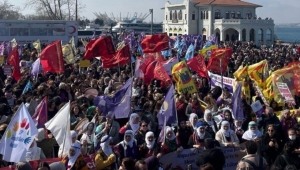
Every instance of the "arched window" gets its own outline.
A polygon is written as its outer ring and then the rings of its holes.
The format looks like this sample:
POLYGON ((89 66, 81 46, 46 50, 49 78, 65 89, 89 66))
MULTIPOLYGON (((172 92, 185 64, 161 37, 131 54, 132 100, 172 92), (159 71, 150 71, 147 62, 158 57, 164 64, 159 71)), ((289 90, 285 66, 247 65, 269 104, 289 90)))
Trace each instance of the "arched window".
POLYGON ((210 18, 208 16, 208 11, 206 11, 206 19, 210 18))
POLYGON ((173 13, 173 19, 176 20, 177 20, 177 16, 176 9, 173 13))
POLYGON ((272 39, 272 31, 269 29, 267 29, 266 32, 266 39, 267 41, 271 41, 272 39))
POLYGON ((248 11, 247 14, 247 19, 251 19, 252 18, 252 14, 251 11, 248 11))
POLYGON ((233 10, 231 13, 231 19, 235 19, 236 15, 235 17, 235 12, 233 10))
POLYGON ((221 14, 219 9, 218 8, 215 12, 215 19, 221 19, 221 14))
POLYGON ((230 17, 230 12, 228 10, 226 13, 226 18, 224 19, 229 19, 230 17))
POLYGON ((170 20, 172 20, 172 10, 170 10, 170 15, 169 13, 170 17, 170 20))
POLYGON ((181 9, 178 13, 178 19, 181 20, 182 20, 182 11, 181 9))
POLYGON ((237 16, 237 19, 241 19, 241 14, 238 10, 237 14, 236 18, 237 16))
POLYGON ((246 34, 246 29, 243 29, 242 32, 242 41, 246 41, 246 36, 247 32, 246 34))

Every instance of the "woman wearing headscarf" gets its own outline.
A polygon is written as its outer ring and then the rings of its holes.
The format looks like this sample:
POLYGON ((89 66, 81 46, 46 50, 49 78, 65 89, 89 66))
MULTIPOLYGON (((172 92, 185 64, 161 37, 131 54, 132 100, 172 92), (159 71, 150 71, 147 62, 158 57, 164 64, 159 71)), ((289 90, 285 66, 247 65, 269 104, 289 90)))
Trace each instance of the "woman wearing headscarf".
POLYGON ((234 130, 240 142, 242 143, 243 140, 242 137, 244 133, 244 131, 242 127, 243 121, 239 120, 234 120, 234 123, 235 127, 234 125, 234 130))
POLYGON ((188 149, 189 148, 188 146, 188 142, 189 138, 193 133, 194 131, 186 125, 186 122, 184 118, 183 120, 179 121, 178 129, 177 130, 176 135, 178 138, 178 139, 182 145, 182 146, 184 149, 188 149))
POLYGON ((242 139, 247 140, 260 141, 261 137, 262 137, 262 133, 258 130, 256 123, 254 121, 250 121, 248 125, 249 129, 243 134, 242 139))
POLYGON ((132 130, 133 134, 134 135, 138 130, 140 126, 140 116, 136 113, 132 113, 130 116, 129 122, 127 122, 125 126, 121 127, 119 131, 120 136, 121 140, 123 136, 124 139, 124 132, 128 130, 132 130))
POLYGON ((86 116, 89 120, 90 121, 91 121, 95 114, 96 108, 96 106, 91 106, 87 109, 87 112, 86 116))
POLYGON ((188 146, 191 148, 200 148, 204 146, 204 140, 207 138, 211 138, 211 135, 210 134, 205 132, 205 125, 202 121, 198 122, 196 126, 197 128, 195 132, 189 137, 188 146))
POLYGON ((79 143, 76 142, 71 145, 69 152, 67 156, 63 158, 61 162, 64 163, 67 170, 88 170, 88 168, 84 159, 84 158, 81 153, 81 147, 79 143))
POLYGON ((191 113, 195 113, 198 117, 202 118, 203 117, 203 113, 201 105, 199 99, 198 101, 198 97, 195 95, 194 94, 190 100, 190 102, 186 108, 186 110, 185 115, 189 117, 191 113))
POLYGON ((189 117, 189 120, 190 126, 193 131, 193 133, 196 129, 196 123, 197 125, 199 118, 198 120, 198 116, 194 113, 191 113, 189 117))
POLYGON ((285 134, 286 136, 287 134, 288 129, 293 128, 295 124, 297 124, 296 120, 295 119, 295 118, 290 115, 290 111, 286 109, 287 110, 284 110, 280 120, 282 127, 283 131, 285 134))
POLYGON ((127 130, 124 134, 124 140, 119 143, 118 145, 118 149, 120 160, 121 160, 126 157, 131 157, 133 159, 137 159, 138 157, 138 147, 135 139, 134 138, 134 134, 132 130, 127 130))
POLYGON ((87 154, 93 154, 95 152, 94 149, 95 132, 95 126, 93 122, 91 122, 87 123, 84 127, 84 132, 80 140, 80 141, 83 146, 83 150, 86 149, 86 152, 81 153, 84 155, 87 154))
POLYGON ((204 123, 206 131, 207 132, 213 137, 211 138, 215 138, 215 135, 218 130, 217 124, 213 118, 212 113, 211 111, 207 110, 205 110, 203 119, 199 120, 202 121, 204 123))
POLYGON ((228 121, 223 121, 221 125, 221 129, 217 132, 215 138, 219 143, 221 147, 235 147, 239 145, 239 141, 234 131, 229 128, 230 125, 228 121))
POLYGON ((52 153, 53 155, 53 149, 54 147, 57 143, 55 139, 56 138, 45 138, 45 132, 44 128, 40 128, 39 130, 38 128, 38 133, 35 138, 37 146, 37 147, 41 148, 47 159, 48 158, 52 158, 53 157, 52 153))
POLYGON ((66 170, 66 169, 65 165, 61 162, 53 162, 55 163, 51 163, 49 166, 51 170, 66 170))
POLYGON ((101 142, 100 147, 96 154, 95 159, 95 165, 97 170, 109 170, 116 169, 116 157, 113 151, 111 146, 112 140, 112 139, 110 136, 106 135, 101 138, 101 142))
MULTIPOLYGON (((232 116, 232 112, 231 111, 226 109, 224 112, 224 120, 221 121, 226 121, 228 122, 230 126, 228 127, 232 130, 234 130, 234 120, 232 116)), ((220 130, 221 126, 222 122, 220 122, 219 128, 220 130)))
POLYGON ((28 150, 23 153, 26 159, 26 161, 30 161, 44 159, 46 158, 41 148, 37 147, 36 141, 34 139, 28 150))
POLYGON ((177 139, 173 130, 171 127, 167 126, 165 129, 165 139, 164 143, 162 143, 160 152, 159 156, 165 154, 176 151, 179 152, 183 150, 183 146, 182 148, 180 141, 177 139))
POLYGON ((153 132, 150 131, 146 133, 145 138, 145 143, 141 145, 141 147, 139 149, 139 158, 141 158, 145 159, 152 156, 157 156, 158 152, 159 154, 159 149, 160 149, 158 144, 155 141, 155 137, 153 132))

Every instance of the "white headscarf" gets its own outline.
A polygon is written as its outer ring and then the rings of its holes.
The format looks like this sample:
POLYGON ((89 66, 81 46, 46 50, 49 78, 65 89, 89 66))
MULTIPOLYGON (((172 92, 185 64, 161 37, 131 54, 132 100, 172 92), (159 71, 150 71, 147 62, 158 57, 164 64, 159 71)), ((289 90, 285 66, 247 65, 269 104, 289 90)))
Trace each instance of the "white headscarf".
POLYGON ((255 122, 253 121, 251 121, 251 123, 250 121, 248 125, 249 129, 243 134, 242 138, 248 140, 253 140, 261 137, 262 135, 262 133, 258 130, 255 122), (251 126, 255 126, 255 130, 251 130, 250 128, 251 126))
POLYGON ((204 133, 201 133, 200 130, 201 127, 205 127, 203 126, 199 126, 196 131, 198 136, 199 136, 200 139, 204 139, 205 135, 205 130, 204 133))
POLYGON ((176 137, 174 132, 172 128, 168 126, 166 126, 166 131, 165 129, 166 136, 165 134, 166 138, 166 139, 170 140, 174 140, 176 137), (167 136, 167 133, 170 132, 172 133, 172 135, 169 139, 167 136))
POLYGON ((72 138, 76 137, 77 140, 77 132, 73 130, 71 131, 70 132, 72 138))
POLYGON ((37 142, 41 142, 44 138, 45 140, 45 132, 44 128, 40 128, 38 129, 38 133, 35 137, 35 139, 37 142))
POLYGON ((124 139, 124 143, 129 146, 132 147, 133 146, 134 138, 133 131, 131 130, 127 130, 126 132, 125 130, 124 139), (128 143, 126 140, 126 135, 130 135, 131 137, 131 139, 128 143))
POLYGON ((111 156, 109 155, 114 154, 112 149, 110 145, 109 144, 112 138, 107 135, 106 135, 101 138, 101 142, 100 146, 102 150, 106 155, 107 156, 111 156))
POLYGON ((148 137, 152 136, 154 138, 154 133, 150 131, 148 132, 147 132, 145 136, 145 140, 147 145, 147 148, 152 149, 155 143, 155 139, 152 140, 154 141, 150 142, 148 139, 148 137))
POLYGON ((194 130, 196 130, 196 127, 197 121, 194 125, 193 121, 195 117, 199 118, 198 117, 195 113, 191 113, 189 117, 189 121, 191 124, 194 130))
POLYGON ((133 132, 134 135, 135 133, 138 129, 139 129, 140 125, 139 123, 135 124, 132 122, 138 117, 140 116, 136 113, 132 113, 130 116, 130 118, 129 123, 131 128, 133 132))
POLYGON ((209 115, 213 116, 212 115, 211 111, 206 109, 204 113, 204 121, 212 128, 215 133, 216 131, 214 124, 213 119, 212 117, 211 120, 207 120, 207 116, 209 115))
POLYGON ((242 129, 242 125, 240 126, 237 125, 238 122, 241 122, 241 120, 234 120, 235 128, 238 130, 242 129))
POLYGON ((80 156, 81 152, 81 147, 79 143, 76 142, 72 144, 70 149, 71 151, 71 149, 75 151, 75 155, 74 156, 70 156, 69 152, 68 155, 69 160, 68 163, 68 168, 69 166, 68 170, 72 168, 76 162, 77 158, 80 156))
POLYGON ((230 137, 230 131, 231 131, 229 126, 230 126, 229 122, 227 121, 223 121, 221 124, 221 129, 220 129, 224 136, 226 137, 230 137), (225 131, 224 126, 228 126, 228 129, 226 130, 225 131))
POLYGON ((33 142, 33 147, 29 148, 26 153, 26 161, 39 160, 40 158, 40 153, 41 151, 37 146, 35 139, 33 142))

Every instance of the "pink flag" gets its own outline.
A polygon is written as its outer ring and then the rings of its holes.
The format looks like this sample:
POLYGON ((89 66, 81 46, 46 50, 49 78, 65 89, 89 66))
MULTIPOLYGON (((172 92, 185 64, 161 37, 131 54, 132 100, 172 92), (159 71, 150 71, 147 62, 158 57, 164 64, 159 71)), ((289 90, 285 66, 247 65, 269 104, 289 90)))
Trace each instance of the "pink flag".
POLYGON ((144 74, 140 68, 141 64, 145 61, 145 58, 137 58, 136 60, 135 73, 135 77, 140 78, 144 78, 144 74))
POLYGON ((43 97, 45 98, 40 102, 35 111, 34 116, 33 114, 32 118, 37 128, 44 128, 45 126, 44 124, 48 121, 48 117, 47 104, 47 97, 43 97))

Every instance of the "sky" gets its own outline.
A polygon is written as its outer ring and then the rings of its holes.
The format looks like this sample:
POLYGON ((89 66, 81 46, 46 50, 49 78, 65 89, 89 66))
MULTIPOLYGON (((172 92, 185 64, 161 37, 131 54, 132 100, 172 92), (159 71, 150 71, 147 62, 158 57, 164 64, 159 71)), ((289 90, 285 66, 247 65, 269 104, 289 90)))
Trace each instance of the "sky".
MULTIPOLYGON (((144 14, 149 13, 149 9, 153 9, 153 16, 154 22, 161 22, 164 18, 164 10, 160 9, 165 5, 166 0, 77 0, 85 4, 86 8, 82 11, 80 15, 85 17, 89 19, 96 19, 94 12, 107 13, 110 17, 112 12, 115 17, 119 16, 126 17, 128 12, 132 17, 136 11, 139 16, 142 12, 144 14)), ((261 8, 257 8, 257 16, 263 18, 269 17, 274 19, 275 24, 288 23, 300 23, 299 17, 300 15, 300 5, 299 0, 244 0, 246 1, 264 6, 261 8)), ((9 0, 10 4, 20 7, 23 14, 30 14, 34 13, 34 9, 24 9, 24 5, 27 0, 9 0)), ((172 4, 179 3, 183 2, 183 0, 169 0, 172 4)), ((145 21, 150 21, 151 17, 150 15, 145 21)))

